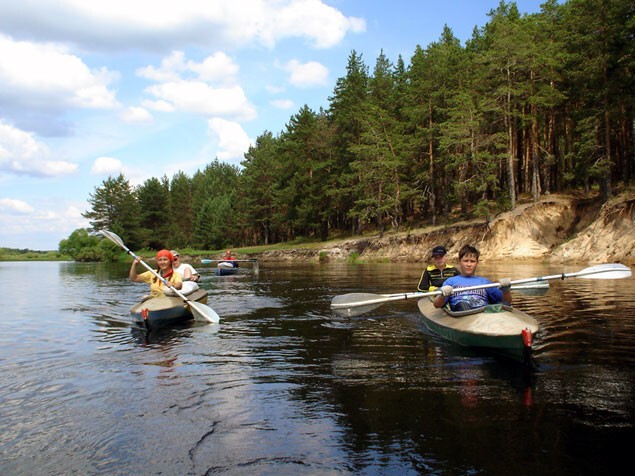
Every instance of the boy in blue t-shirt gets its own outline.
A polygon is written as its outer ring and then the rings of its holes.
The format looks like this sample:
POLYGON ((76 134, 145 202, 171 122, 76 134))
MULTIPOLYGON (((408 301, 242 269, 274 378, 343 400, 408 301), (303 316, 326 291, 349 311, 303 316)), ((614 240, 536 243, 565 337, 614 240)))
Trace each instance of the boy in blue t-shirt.
POLYGON ((459 267, 462 275, 452 277, 446 280, 441 288, 442 294, 435 297, 433 302, 435 307, 442 308, 449 300, 451 311, 463 311, 481 307, 491 304, 502 303, 511 306, 512 298, 510 290, 511 282, 509 278, 500 279, 500 288, 491 287, 465 291, 461 291, 460 288, 493 283, 489 279, 475 274, 479 259, 480 253, 476 248, 470 245, 464 245, 459 252, 459 267))

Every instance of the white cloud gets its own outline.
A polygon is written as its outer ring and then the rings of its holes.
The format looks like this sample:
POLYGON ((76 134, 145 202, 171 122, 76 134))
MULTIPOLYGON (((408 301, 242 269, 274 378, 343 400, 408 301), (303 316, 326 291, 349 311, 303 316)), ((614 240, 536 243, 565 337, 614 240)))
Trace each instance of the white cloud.
POLYGON ((341 12, 319 0, 298 0, 288 2, 277 11, 268 19, 271 23, 271 28, 263 31, 262 36, 269 39, 269 43, 273 44, 275 40, 287 37, 307 37, 316 48, 328 48, 337 45, 349 31, 356 33, 364 32, 366 27, 363 19, 352 17, 345 17, 341 12), (268 38, 270 34, 274 38, 268 38))
POLYGON ((236 84, 236 75, 239 68, 228 56, 221 52, 208 56, 200 63, 186 59, 183 52, 175 51, 162 60, 160 67, 148 66, 137 70, 138 75, 147 79, 158 81, 158 83, 147 87, 144 91, 155 98, 143 101, 143 105, 149 109, 165 112, 185 112, 207 116, 220 116, 232 119, 250 120, 256 117, 255 108, 250 104, 242 88, 236 84))
POLYGON ((181 51, 174 51, 168 56, 162 59, 160 67, 148 66, 137 69, 136 74, 141 77, 160 82, 166 82, 178 80, 180 76, 187 68, 184 57, 184 53, 181 51))
MULTIPOLYGON (((182 80, 180 81, 162 83, 146 88, 146 92, 157 99, 162 107, 168 106, 171 110, 210 116, 220 116, 243 120, 252 120, 256 115, 255 110, 246 97, 242 88, 238 86, 223 88, 215 88, 201 81, 188 81, 182 80)), ((157 102, 144 102, 146 106, 152 108, 157 102)))
POLYGON ((89 227, 89 222, 81 216, 81 210, 87 209, 88 203, 70 203, 58 198, 41 201, 34 207, 20 200, 6 199, 0 199, 0 212, 5 211, 10 213, 0 213, 0 227, 3 231, 0 246, 22 249, 43 250, 57 249, 59 243, 62 239, 66 239, 75 229, 89 227), (21 211, 11 214, 11 207, 17 207, 21 211))
POLYGON ((213 118, 208 121, 209 128, 218 139, 218 159, 238 163, 243 160, 244 156, 252 142, 241 126, 237 123, 218 118, 213 118))
POLYGON ((192 61, 188 62, 188 68, 192 71, 197 73, 200 80, 208 82, 231 84, 235 82, 235 78, 239 70, 238 65, 228 56, 222 52, 217 52, 212 55, 207 57, 200 63, 196 63, 192 61))
POLYGON ((51 160, 49 148, 44 144, 36 140, 32 134, 16 128, 0 120, 0 172, 38 176, 53 176, 69 174, 75 172, 78 168, 77 164, 61 160, 51 160))
POLYGON ((322 86, 328 84, 328 69, 320 63, 313 61, 302 63, 296 60, 291 60, 286 65, 284 69, 290 73, 289 82, 296 87, 305 88, 316 86, 322 86))
POLYGON ((125 122, 132 123, 149 123, 153 121, 153 117, 148 110, 142 107, 132 107, 132 106, 125 109, 120 115, 121 119, 125 122))
POLYGON ((50 43, 41 44, 24 41, 16 41, 0 34, 0 106, 4 104, 13 107, 28 107, 46 110, 56 110, 63 107, 102 109, 111 109, 118 106, 114 92, 107 87, 118 76, 104 68, 92 70, 78 57, 69 53, 66 47, 50 43))
POLYGON ((0 198, 0 210, 11 213, 12 212, 20 214, 28 214, 34 211, 33 207, 27 203, 21 200, 12 199, 8 198, 0 198))
POLYGON ((273 106, 279 109, 283 109, 286 110, 290 109, 294 107, 294 103, 292 100, 286 99, 280 99, 278 100, 274 100, 270 102, 273 106))
POLYGON ((358 18, 344 16, 341 12, 319 0, 256 0, 228 2, 224 0, 183 0, 176 2, 169 0, 112 0, 107 2, 75 0, 32 0, 27 9, 22 2, 0 2, 0 28, 15 37, 27 34, 36 39, 50 39, 95 48, 128 50, 136 48, 164 51, 172 45, 196 44, 200 46, 237 47, 251 43, 259 43, 271 48, 279 41, 289 38, 301 38, 316 48, 327 48, 338 44, 348 32, 359 33, 365 31, 365 20, 358 18))
POLYGON ((110 176, 117 175, 123 171, 123 166, 122 162, 118 159, 110 157, 98 157, 94 162, 91 169, 91 174, 95 175, 110 176))
POLYGON ((164 112, 175 112, 175 107, 170 102, 163 100, 145 100, 141 103, 147 108, 155 111, 164 112))

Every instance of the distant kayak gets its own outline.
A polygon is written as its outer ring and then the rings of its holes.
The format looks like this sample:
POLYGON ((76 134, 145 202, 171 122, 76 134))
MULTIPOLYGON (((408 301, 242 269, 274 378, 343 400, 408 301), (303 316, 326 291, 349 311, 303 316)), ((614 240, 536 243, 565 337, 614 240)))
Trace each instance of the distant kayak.
POLYGON ((215 271, 215 275, 220 276, 233 275, 238 272, 239 268, 237 263, 230 261, 222 261, 219 262, 215 271))
POLYGON ((240 270, 247 272, 252 272, 255 274, 259 274, 259 267, 257 259, 216 260, 212 259, 200 259, 201 264, 209 264, 218 263, 215 272, 216 276, 236 275, 240 270), (238 263, 248 263, 252 266, 241 267, 238 263))

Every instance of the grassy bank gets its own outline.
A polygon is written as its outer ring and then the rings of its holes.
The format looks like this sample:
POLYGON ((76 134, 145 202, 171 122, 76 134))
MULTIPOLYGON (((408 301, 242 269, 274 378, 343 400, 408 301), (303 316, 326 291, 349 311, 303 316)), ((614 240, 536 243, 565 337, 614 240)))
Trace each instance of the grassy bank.
POLYGON ((21 250, 20 249, 0 248, 0 261, 71 261, 71 258, 63 255, 56 251, 37 251, 25 249, 21 250))

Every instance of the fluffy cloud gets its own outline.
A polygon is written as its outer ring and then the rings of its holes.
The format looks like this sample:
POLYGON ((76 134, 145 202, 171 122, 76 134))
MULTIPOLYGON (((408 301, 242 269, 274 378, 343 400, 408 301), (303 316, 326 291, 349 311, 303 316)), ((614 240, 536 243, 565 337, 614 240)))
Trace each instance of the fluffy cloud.
POLYGON ((23 41, 16 41, 0 34, 0 92, 0 106, 13 107, 28 107, 46 110, 56 110, 63 107, 103 109, 110 109, 117 106, 114 92, 107 87, 118 76, 104 68, 92 70, 78 57, 68 52, 66 47, 49 43, 41 44, 23 41))
POLYGON ((112 176, 117 175, 123 171, 123 165, 121 161, 115 158, 109 157, 98 157, 94 162, 91 169, 91 174, 95 175, 108 176, 112 176))
POLYGON ((322 86, 327 84, 328 80, 328 69, 318 62, 312 61, 305 63, 301 63, 296 60, 292 60, 287 63, 284 69, 290 73, 289 82, 296 87, 305 88, 316 86, 322 86))
POLYGON ((190 60, 186 60, 185 55, 182 51, 173 51, 171 54, 163 59, 159 67, 149 66, 144 67, 137 70, 139 76, 159 82, 169 82, 178 80, 183 76, 189 76, 201 81, 217 84, 225 84, 230 85, 235 83, 239 68, 230 57, 223 52, 217 52, 207 57, 200 63, 190 60))
POLYGON ((286 110, 290 109, 294 107, 294 103, 292 100, 284 99, 280 99, 276 100, 272 100, 271 103, 275 108, 286 110))
POLYGON ((129 123, 148 123, 152 122, 153 118, 149 111, 142 107, 129 107, 122 111, 120 116, 123 121, 129 123))
POLYGON ((120 49, 140 48, 145 50, 162 51, 175 45, 196 44, 200 46, 234 47, 256 42, 271 49, 277 42, 289 38, 301 38, 316 48, 327 48, 338 44, 348 32, 359 33, 366 30, 364 19, 345 16, 338 10, 319 0, 256 0, 233 2, 222 0, 182 0, 178 2, 167 0, 113 0, 106 2, 94 2, 78 0, 32 0, 27 9, 22 2, 0 2, 0 28, 15 37, 28 36, 37 40, 50 40, 77 44, 87 48, 120 49), (37 29, 30 28, 34 24, 38 25, 37 29))
POLYGON ((229 162, 240 163, 252 142, 241 126, 237 123, 218 118, 208 120, 209 128, 218 139, 218 158, 229 162))
POLYGON ((175 51, 163 59, 159 67, 147 66, 137 70, 137 75, 159 82, 146 88, 145 92, 154 98, 143 102, 144 106, 153 110, 167 112, 184 112, 202 115, 207 117, 218 116, 239 120, 251 120, 256 116, 255 109, 249 102, 242 88, 234 82, 238 67, 225 53, 217 53, 207 57, 201 62, 187 60, 183 52, 175 51))
POLYGON ((34 210, 32 206, 25 202, 21 200, 12 199, 8 198, 0 198, 0 210, 8 213, 27 214, 32 213, 34 210))
MULTIPOLYGON (((156 97, 162 107, 168 106, 173 111, 180 111, 208 116, 221 116, 244 120, 249 120, 255 118, 255 111, 247 99, 241 87, 237 86, 226 88, 215 88, 203 82, 197 81, 175 81, 151 86, 146 89, 147 93, 156 97)), ((146 102, 147 106, 153 108, 158 103, 154 102, 146 102)))
POLYGON ((77 170, 77 164, 61 160, 51 160, 50 151, 46 145, 36 140, 33 135, 0 121, 0 172, 38 176, 51 176, 71 174, 77 170))

